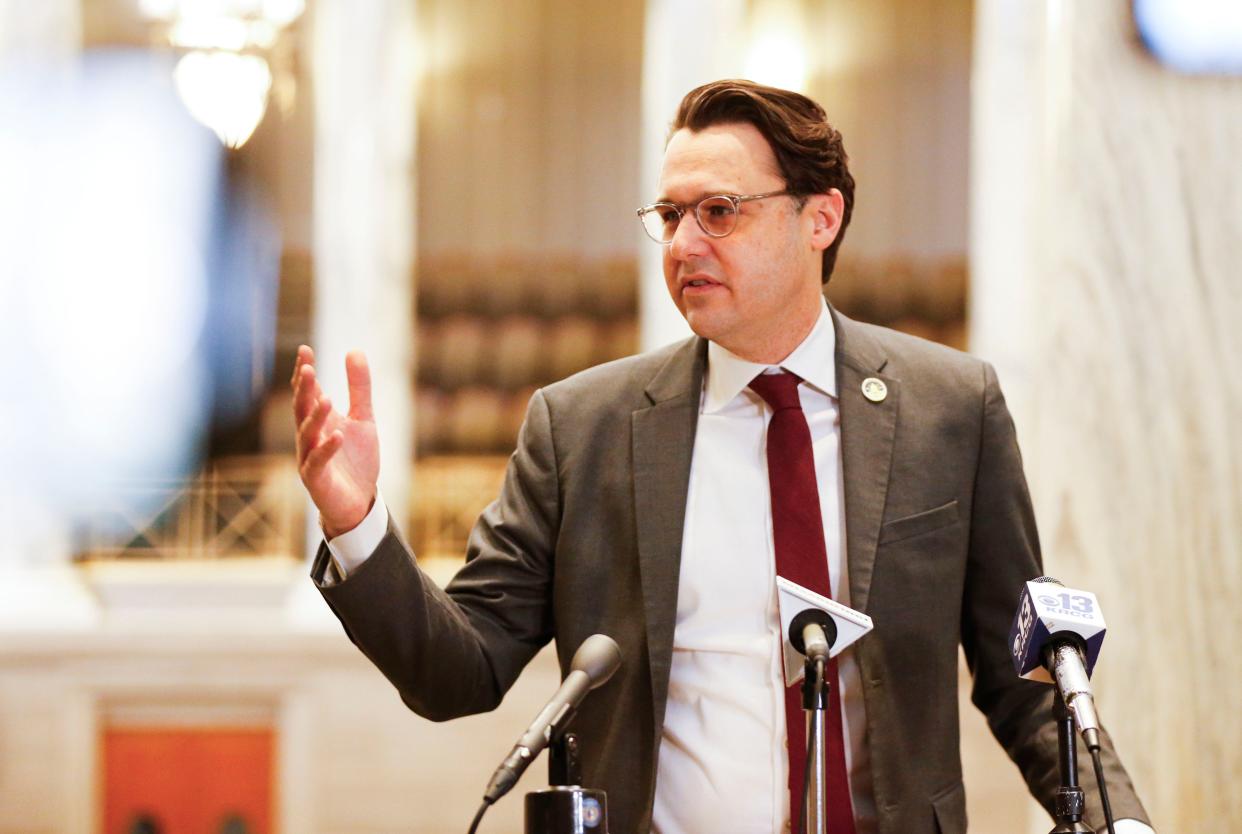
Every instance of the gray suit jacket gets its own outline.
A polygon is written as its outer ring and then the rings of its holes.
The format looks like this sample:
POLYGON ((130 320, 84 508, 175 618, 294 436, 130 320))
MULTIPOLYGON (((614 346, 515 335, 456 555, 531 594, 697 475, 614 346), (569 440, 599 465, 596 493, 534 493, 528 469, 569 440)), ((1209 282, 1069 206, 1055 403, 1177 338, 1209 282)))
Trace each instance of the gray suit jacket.
MULTIPOLYGON (((394 527, 374 555, 339 585, 322 584, 329 557, 321 547, 312 574, 351 638, 393 683, 411 709, 435 721, 493 709, 537 650, 554 638, 563 670, 580 642, 597 631, 611 635, 622 648, 622 670, 586 700, 575 722, 583 737, 585 785, 607 790, 612 829, 619 834, 649 830, 671 662, 686 497, 707 343, 692 339, 660 350, 593 368, 541 390, 534 395, 499 498, 483 512, 469 540, 467 563, 443 593, 421 573, 394 527)), ((876 803, 882 834, 957 834, 967 827, 959 752, 957 681, 959 641, 974 675, 972 698, 1038 798, 1049 804, 1058 783, 1051 688, 1017 679, 1005 645, 1022 582, 1041 574, 1037 534, 1013 428, 991 366, 966 355, 888 330, 854 322, 835 312, 848 561, 852 604, 874 618, 875 630, 857 645, 876 803), (886 382, 888 394, 879 404, 862 397, 861 383, 871 375, 886 382)), ((1105 758, 1115 816, 1146 818, 1110 743, 1105 758)), ((1091 789, 1089 823, 1103 829, 1098 801, 1091 789)))

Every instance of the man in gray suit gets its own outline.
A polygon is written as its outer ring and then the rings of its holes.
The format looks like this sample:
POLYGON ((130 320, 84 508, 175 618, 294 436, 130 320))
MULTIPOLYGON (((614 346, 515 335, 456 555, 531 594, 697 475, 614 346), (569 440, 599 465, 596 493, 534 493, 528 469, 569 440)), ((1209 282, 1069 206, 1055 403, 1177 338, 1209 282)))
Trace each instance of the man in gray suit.
MULTIPOLYGON (((1021 584, 1041 573, 1036 530, 1010 418, 991 367, 966 355, 884 329, 852 322, 827 306, 822 295, 853 206, 853 186, 841 140, 818 105, 799 94, 728 80, 695 89, 683 101, 667 145, 657 202, 639 211, 648 234, 664 248, 667 289, 697 336, 679 344, 588 370, 534 394, 499 498, 483 512, 470 538, 466 564, 444 592, 423 576, 377 494, 378 453, 365 357, 348 355, 350 413, 336 413, 317 383, 310 348, 301 348, 293 380, 300 474, 321 515, 325 536, 312 575, 351 638, 387 676, 413 711, 436 720, 493 709, 540 646, 555 638, 562 669, 587 635, 606 632, 621 645, 620 673, 587 700, 574 724, 584 735, 584 784, 606 790, 615 832, 775 831, 797 826, 797 803, 787 788, 786 734, 765 437, 772 409, 750 386, 759 374, 793 374, 810 441, 833 596, 874 618, 875 630, 843 654, 837 682, 849 794, 828 799, 850 804, 854 834, 945 834, 966 831, 956 696, 959 643, 974 674, 973 699, 1041 802, 1050 805, 1057 783, 1051 688, 1017 679, 1008 658, 1007 636, 1021 584)), ((1110 742, 1105 759, 1118 833, 1149 831, 1142 808, 1110 742)), ((1089 822, 1103 825, 1096 794, 1089 789, 1089 822)))

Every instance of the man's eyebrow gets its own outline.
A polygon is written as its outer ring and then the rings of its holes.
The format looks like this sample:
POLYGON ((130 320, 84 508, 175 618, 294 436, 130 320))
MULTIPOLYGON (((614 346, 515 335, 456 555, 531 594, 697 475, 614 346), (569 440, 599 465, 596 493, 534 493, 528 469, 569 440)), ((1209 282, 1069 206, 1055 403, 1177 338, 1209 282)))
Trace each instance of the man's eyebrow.
POLYGON ((687 201, 681 202, 676 201, 665 195, 658 196, 653 202, 658 203, 664 203, 681 206, 687 206, 692 205, 708 197, 732 194, 726 190, 720 190, 706 189, 700 191, 691 199, 687 201))

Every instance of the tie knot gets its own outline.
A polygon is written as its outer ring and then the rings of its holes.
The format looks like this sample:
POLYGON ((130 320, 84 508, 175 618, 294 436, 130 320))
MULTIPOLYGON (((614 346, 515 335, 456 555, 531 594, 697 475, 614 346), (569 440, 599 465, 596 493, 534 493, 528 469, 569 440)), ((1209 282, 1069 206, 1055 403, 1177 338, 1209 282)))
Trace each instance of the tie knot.
POLYGON ((761 373, 752 380, 749 387, 765 400, 774 411, 785 409, 801 409, 797 388, 802 380, 795 374, 785 371, 776 374, 761 373))

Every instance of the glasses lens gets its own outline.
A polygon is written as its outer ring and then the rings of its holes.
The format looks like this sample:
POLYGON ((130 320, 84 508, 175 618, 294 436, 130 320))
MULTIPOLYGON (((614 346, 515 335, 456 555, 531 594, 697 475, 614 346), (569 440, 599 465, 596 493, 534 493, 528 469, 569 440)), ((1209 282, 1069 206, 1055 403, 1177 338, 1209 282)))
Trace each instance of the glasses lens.
POLYGON ((663 244, 671 241, 675 233, 680 219, 680 215, 676 208, 670 205, 656 204, 643 211, 640 216, 646 233, 654 240, 663 244))
POLYGON ((726 236, 735 228, 737 219, 737 210, 735 205, 728 197, 709 197, 701 201, 696 208, 697 215, 700 225, 707 234, 718 237, 726 236))

